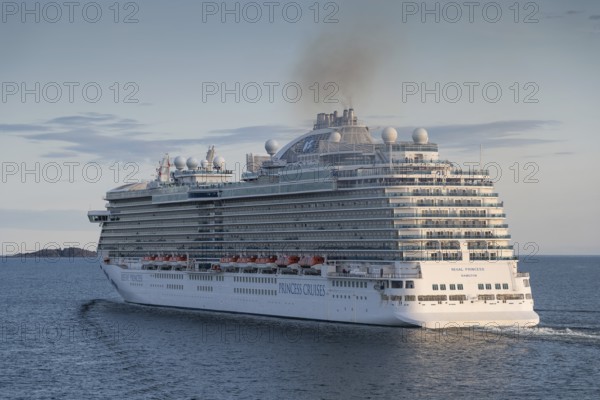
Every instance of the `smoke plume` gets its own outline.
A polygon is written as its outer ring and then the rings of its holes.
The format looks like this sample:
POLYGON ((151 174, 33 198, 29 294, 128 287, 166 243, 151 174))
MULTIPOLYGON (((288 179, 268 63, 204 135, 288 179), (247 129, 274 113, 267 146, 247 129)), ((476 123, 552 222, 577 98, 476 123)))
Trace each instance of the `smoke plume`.
POLYGON ((390 36, 379 31, 375 32, 370 32, 363 26, 353 24, 345 25, 345 27, 323 30, 301 50, 294 72, 294 77, 306 88, 317 82, 320 86, 319 97, 316 103, 311 91, 308 101, 302 102, 313 111, 317 109, 323 111, 329 111, 322 109, 324 105, 332 109, 354 107, 356 103, 365 103, 370 93, 374 89, 372 83, 376 80, 379 64, 385 62, 385 53, 389 50, 388 41, 390 36), (334 87, 340 90, 330 98, 339 100, 339 103, 328 104, 325 100, 325 96, 330 95, 334 92, 334 87), (325 85, 332 81, 335 86, 329 86, 326 91, 325 85))

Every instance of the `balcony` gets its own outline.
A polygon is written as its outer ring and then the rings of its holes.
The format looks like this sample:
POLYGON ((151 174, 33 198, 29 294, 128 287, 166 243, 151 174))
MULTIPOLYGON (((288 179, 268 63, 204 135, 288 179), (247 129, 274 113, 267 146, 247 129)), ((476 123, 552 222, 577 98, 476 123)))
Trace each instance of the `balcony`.
POLYGON ((397 207, 399 206, 404 207, 502 207, 504 206, 503 202, 483 204, 477 204, 462 202, 438 202, 437 204, 433 202, 419 202, 415 203, 411 203, 395 204, 393 205, 397 207))
POLYGON ((394 217, 415 218, 506 218, 506 214, 500 213, 502 214, 464 214, 466 215, 455 213, 436 213, 422 212, 421 214, 413 213, 394 213, 393 215, 394 217))
POLYGON ((399 235, 398 238, 403 239, 422 239, 426 240, 441 239, 502 239, 510 239, 512 235, 470 235, 468 236, 459 234, 455 234, 447 234, 431 236, 419 235, 399 235))
POLYGON ((390 197, 498 197, 498 193, 420 193, 422 192, 405 193, 387 192, 386 194, 390 197))
POLYGON ((502 228, 508 228, 508 224, 487 225, 465 224, 451 224, 447 225, 435 224, 437 225, 429 224, 410 224, 406 225, 396 225, 395 228, 412 228, 435 229, 456 229, 467 228, 472 229, 474 228, 479 229, 502 228))

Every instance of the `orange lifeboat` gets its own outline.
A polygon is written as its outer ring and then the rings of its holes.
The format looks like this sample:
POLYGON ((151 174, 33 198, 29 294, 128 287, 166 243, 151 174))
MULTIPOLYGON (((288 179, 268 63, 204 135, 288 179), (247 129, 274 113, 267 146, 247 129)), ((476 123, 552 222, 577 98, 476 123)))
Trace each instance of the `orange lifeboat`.
POLYGON ((257 257, 255 256, 240 256, 237 261, 237 266, 242 267, 244 267, 253 266, 253 265, 256 261, 257 257))
POLYGON ((298 263, 303 267, 311 267, 318 264, 322 264, 324 262, 324 258, 321 256, 305 256, 307 257, 303 257, 303 259, 298 263))
POLYGON ((229 257, 222 257, 220 260, 220 265, 223 267, 228 267, 235 266, 235 264, 238 260, 238 257, 236 256, 231 257, 227 256, 229 257))
POLYGON ((268 256, 266 257, 260 257, 256 259, 256 266, 261 269, 272 269, 277 267, 277 264, 276 264, 278 257, 274 256, 268 256))
POLYGON ((260 257, 256 259, 256 263, 259 264, 269 264, 274 263, 276 262, 278 258, 274 256, 269 256, 271 257, 260 257))
POLYGON ((277 266, 281 267, 285 266, 286 257, 281 255, 276 258, 275 263, 277 266))
POLYGON ((290 255, 285 257, 284 264, 286 266, 290 266, 288 265, 299 263, 297 262, 301 259, 298 256, 294 255, 290 255))

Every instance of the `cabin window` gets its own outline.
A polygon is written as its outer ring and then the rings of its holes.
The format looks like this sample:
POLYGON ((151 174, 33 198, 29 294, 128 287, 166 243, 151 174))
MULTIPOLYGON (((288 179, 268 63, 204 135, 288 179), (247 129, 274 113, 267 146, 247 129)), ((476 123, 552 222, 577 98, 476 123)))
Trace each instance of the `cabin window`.
POLYGON ((483 290, 484 288, 484 284, 478 284, 478 288, 479 290, 483 290))
POLYGON ((501 289, 501 284, 497 283, 495 285, 495 289, 497 290, 501 289))
POLYGON ((489 283, 485 285, 486 290, 491 290, 492 286, 491 288, 491 283, 490 285, 489 283))
POLYGON ((505 284, 502 284, 503 289, 507 290, 509 287, 507 283, 503 283, 505 284))
POLYGON ((402 289, 403 287, 403 281, 392 281, 392 288, 398 289, 402 289))
POLYGON ((530 285, 529 286, 529 281, 528 279, 524 279, 523 282, 524 287, 529 287, 530 285))
POLYGON ((438 284, 433 284, 432 287, 433 290, 438 290, 438 284))
POLYGON ((441 284, 440 286, 440 290, 446 290, 446 285, 445 284, 441 284))
POLYGON ((411 289, 414 288, 414 281, 408 280, 410 281, 406 281, 406 287, 407 289, 411 289))
POLYGON ((458 290, 463 290, 463 284, 458 284, 457 286, 458 290))
POLYGON ((456 285, 454 284, 450 284, 449 287, 450 290, 456 290, 456 285))

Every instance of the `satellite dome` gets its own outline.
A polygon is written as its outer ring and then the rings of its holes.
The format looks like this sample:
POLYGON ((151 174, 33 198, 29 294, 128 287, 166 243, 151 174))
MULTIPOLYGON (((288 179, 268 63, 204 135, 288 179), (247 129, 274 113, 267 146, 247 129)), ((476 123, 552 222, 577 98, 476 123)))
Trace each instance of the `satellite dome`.
POLYGON ((209 167, 210 163, 209 164, 208 160, 205 159, 201 161, 201 166, 203 169, 207 169, 209 167))
POLYGON ((328 140, 332 143, 338 143, 340 142, 342 137, 340 133, 337 131, 333 131, 329 136, 328 140))
POLYGON ((217 168, 223 168, 224 164, 225 166, 225 161, 224 157, 220 156, 216 156, 213 162, 214 167, 217 168))
POLYGON ((174 160, 174 164, 177 170, 181 170, 185 168, 186 162, 185 158, 181 156, 177 156, 174 160))
POLYGON ((427 144, 428 142, 428 134, 425 128, 417 128, 413 131, 412 138, 415 144, 427 144))
POLYGON ((385 144, 391 144, 396 142, 398 135, 398 134, 395 128, 391 127, 386 127, 382 132, 381 136, 385 144))
POLYGON ((273 156, 278 151, 279 147, 279 145, 277 141, 273 139, 269 139, 265 144, 265 149, 267 153, 271 156, 273 156))
POLYGON ((192 170, 197 169, 199 164, 197 159, 193 157, 189 157, 186 162, 188 169, 192 170))

